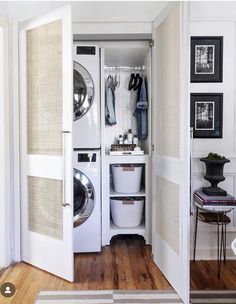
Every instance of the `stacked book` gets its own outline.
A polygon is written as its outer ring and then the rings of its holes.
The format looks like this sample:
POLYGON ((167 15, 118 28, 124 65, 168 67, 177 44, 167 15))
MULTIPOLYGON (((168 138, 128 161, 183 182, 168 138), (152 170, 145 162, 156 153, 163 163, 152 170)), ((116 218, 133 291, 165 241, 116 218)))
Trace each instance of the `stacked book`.
POLYGON ((236 206, 236 199, 232 196, 228 194, 226 195, 228 196, 209 196, 204 193, 203 193, 201 189, 194 191, 194 198, 195 202, 201 206, 236 206))

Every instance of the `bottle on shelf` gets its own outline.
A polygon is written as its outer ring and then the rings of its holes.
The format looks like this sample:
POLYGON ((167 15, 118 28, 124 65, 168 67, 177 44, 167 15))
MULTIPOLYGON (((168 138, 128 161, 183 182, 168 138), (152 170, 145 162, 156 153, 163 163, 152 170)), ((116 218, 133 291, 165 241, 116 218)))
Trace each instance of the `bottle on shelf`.
POLYGON ((132 144, 133 143, 133 139, 132 130, 130 129, 129 128, 127 136, 128 144, 132 144))
POLYGON ((124 144, 124 140, 122 135, 119 135, 118 142, 118 144, 124 144))
POLYGON ((137 147, 138 145, 138 139, 137 135, 134 135, 133 140, 133 145, 134 143, 137 147))
POLYGON ((124 144, 128 144, 128 142, 127 135, 124 140, 124 144))

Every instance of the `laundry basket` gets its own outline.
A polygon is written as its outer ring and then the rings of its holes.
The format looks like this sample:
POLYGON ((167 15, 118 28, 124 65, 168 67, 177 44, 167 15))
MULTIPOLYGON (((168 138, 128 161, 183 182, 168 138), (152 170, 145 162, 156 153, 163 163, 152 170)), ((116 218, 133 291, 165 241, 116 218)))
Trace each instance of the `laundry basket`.
POLYGON ((122 197, 124 198, 115 198, 110 200, 111 208, 111 213, 112 219, 115 225, 119 227, 126 228, 135 227, 140 225, 142 218, 143 209, 144 205, 144 198, 128 198, 122 197))
POLYGON ((125 165, 112 165, 112 173, 114 186, 114 190, 117 192, 122 193, 135 193, 140 191, 141 184, 142 166, 143 165, 138 165, 134 164, 130 165, 123 164, 125 165))

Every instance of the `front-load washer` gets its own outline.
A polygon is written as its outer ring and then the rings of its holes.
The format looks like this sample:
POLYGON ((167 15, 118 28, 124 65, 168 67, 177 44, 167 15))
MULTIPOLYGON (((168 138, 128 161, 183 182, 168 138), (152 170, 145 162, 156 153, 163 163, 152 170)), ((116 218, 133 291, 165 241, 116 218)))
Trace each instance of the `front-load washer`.
POLYGON ((73 53, 73 107, 74 111, 73 118, 73 148, 88 149, 97 149, 101 147, 100 132, 100 61, 99 48, 95 46, 82 45, 78 43, 74 42, 73 53))
POLYGON ((83 252, 96 252, 101 251, 101 196, 100 173, 100 150, 82 150, 73 152, 74 178, 74 253, 83 252))

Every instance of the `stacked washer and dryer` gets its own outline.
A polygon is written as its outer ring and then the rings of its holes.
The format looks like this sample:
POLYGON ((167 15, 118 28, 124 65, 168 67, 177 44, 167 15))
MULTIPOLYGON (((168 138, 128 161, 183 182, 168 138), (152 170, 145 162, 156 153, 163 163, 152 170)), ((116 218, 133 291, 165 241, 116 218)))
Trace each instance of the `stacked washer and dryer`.
POLYGON ((74 42, 73 66, 74 88, 74 95, 73 141, 74 191, 74 252, 96 252, 101 250, 101 180, 100 178, 101 169, 100 157, 101 159, 100 120, 100 59, 99 48, 96 46, 85 46, 74 42))

